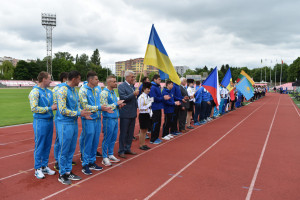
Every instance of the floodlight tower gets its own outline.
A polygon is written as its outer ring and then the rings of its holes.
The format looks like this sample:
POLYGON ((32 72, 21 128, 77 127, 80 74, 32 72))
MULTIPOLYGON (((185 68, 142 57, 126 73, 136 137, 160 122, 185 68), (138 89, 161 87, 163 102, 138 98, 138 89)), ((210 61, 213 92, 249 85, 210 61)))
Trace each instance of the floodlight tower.
POLYGON ((43 26, 46 30, 46 35, 47 53, 47 71, 51 76, 52 78, 52 31, 56 25, 56 14, 43 13, 42 12, 41 17, 42 22, 41 22, 43 26))

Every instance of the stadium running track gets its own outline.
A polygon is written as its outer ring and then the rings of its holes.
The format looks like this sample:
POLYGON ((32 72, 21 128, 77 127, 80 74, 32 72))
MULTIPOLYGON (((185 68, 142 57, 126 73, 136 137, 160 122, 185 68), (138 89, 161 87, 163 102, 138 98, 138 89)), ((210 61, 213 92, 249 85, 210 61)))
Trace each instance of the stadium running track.
MULTIPOLYGON (((39 180, 34 177, 33 162, 33 149, 34 145, 32 124, 0 128, 0 199, 128 199, 132 200, 149 199, 254 199, 260 200, 289 199, 300 199, 300 112, 288 95, 269 94, 265 97, 196 128, 171 140, 158 145, 147 144, 152 148, 147 151, 138 150, 138 140, 133 142, 132 150, 138 152, 138 155, 130 156, 119 163, 98 172, 93 171, 93 175, 89 176, 82 174, 78 145, 73 159, 78 165, 73 167, 73 172, 81 176, 83 180, 74 182, 71 186, 63 185, 57 181, 58 175, 50 176, 46 175, 45 179, 39 180)), ((52 147, 49 165, 53 170, 54 161, 52 147)), ((134 134, 138 134, 139 126, 137 121, 134 134)), ((96 164, 101 165, 101 159, 97 158, 96 164)), ((114 148, 117 153, 118 142, 114 148)))

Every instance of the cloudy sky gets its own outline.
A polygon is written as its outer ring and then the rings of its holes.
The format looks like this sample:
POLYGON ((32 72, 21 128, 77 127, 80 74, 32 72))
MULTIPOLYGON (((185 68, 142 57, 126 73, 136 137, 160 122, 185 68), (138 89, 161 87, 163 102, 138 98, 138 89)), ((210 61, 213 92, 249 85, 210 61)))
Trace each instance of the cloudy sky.
POLYGON ((174 66, 179 65, 186 65, 192 68, 205 66, 212 67, 228 63, 232 66, 255 68, 261 66, 260 60, 263 59, 265 64, 269 66, 281 60, 289 64, 300 55, 300 28, 299 24, 300 14, 300 0, 255 0, 249 1, 233 0, 97 0, 10 0, 1 2, 0 11, 0 57, 8 56, 20 59, 31 59, 42 58, 46 56, 46 32, 41 23, 41 12, 57 14, 57 26, 53 31, 53 53, 60 51, 68 51, 73 55, 86 53, 90 56, 96 48, 100 50, 102 66, 114 65, 115 62, 144 56, 152 24, 154 24, 164 46, 174 66))

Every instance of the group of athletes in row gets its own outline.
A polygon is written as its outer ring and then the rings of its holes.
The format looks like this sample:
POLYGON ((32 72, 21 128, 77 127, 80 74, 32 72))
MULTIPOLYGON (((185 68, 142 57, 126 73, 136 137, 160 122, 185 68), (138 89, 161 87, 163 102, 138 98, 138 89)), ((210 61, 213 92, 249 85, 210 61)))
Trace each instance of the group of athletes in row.
POLYGON ((51 76, 46 72, 40 72, 38 76, 38 83, 33 88, 29 95, 30 104, 33 115, 33 126, 35 138, 34 160, 35 176, 39 179, 45 178, 45 174, 54 175, 55 171, 47 167, 52 143, 53 131, 53 117, 55 122, 56 136, 54 147, 55 168, 59 171, 58 181, 64 184, 70 185, 72 180, 81 180, 82 178, 72 172, 73 157, 76 148, 78 133, 78 116, 82 121, 82 129, 79 141, 82 165, 82 172, 86 175, 91 175, 93 170, 100 170, 104 169, 96 164, 96 157, 102 157, 102 164, 109 167, 115 162, 121 162, 114 155, 114 147, 118 134, 120 117, 120 132, 118 157, 126 158, 125 154, 137 154, 131 150, 131 143, 134 136, 134 128, 137 115, 137 108, 139 108, 139 149, 144 150, 151 149, 145 143, 145 139, 149 138, 146 132, 151 132, 150 144, 161 144, 160 136, 162 109, 164 113, 164 121, 162 135, 162 140, 169 140, 176 136, 193 129, 192 120, 194 126, 204 124, 221 115, 240 106, 244 98, 239 91, 229 92, 224 86, 220 85, 220 94, 221 100, 219 109, 217 109, 212 97, 208 91, 197 82, 194 88, 194 80, 182 78, 179 86, 171 81, 166 81, 165 88, 161 89, 161 78, 157 73, 151 81, 145 76, 138 90, 134 88, 135 80, 135 74, 131 71, 125 71, 125 82, 118 87, 115 76, 108 76, 106 80, 106 86, 103 90, 98 86, 99 82, 97 74, 92 71, 88 72, 87 79, 78 92, 76 88, 81 81, 81 74, 75 71, 61 73, 60 78, 61 83, 52 89, 48 88, 51 82, 51 76), (103 132, 102 153, 97 152, 101 132, 103 132), (114 88, 118 88, 119 98, 115 94, 114 88), (56 109, 55 118, 53 113, 56 109))

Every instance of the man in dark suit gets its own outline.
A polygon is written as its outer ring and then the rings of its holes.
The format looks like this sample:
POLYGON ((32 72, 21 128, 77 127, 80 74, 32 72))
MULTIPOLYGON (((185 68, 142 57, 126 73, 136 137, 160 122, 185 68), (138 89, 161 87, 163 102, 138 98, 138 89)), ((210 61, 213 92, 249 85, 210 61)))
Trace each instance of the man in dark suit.
POLYGON ((138 108, 137 99, 137 95, 139 94, 139 90, 135 90, 134 83, 135 85, 135 75, 133 71, 126 71, 124 75, 125 77, 125 82, 119 85, 118 90, 120 100, 124 100, 125 106, 121 109, 120 110, 120 128, 119 145, 119 149, 118 153, 119 157, 124 158, 126 158, 125 154, 137 155, 136 154, 136 153, 131 151, 131 147, 132 141, 134 134, 135 123, 137 115, 137 106, 138 108))
POLYGON ((189 100, 188 93, 186 87, 186 82, 187 84, 186 78, 183 77, 179 80, 181 80, 181 83, 180 88, 181 94, 183 98, 179 111, 178 115, 179 127, 179 132, 183 132, 184 133, 188 131, 185 128, 187 113, 187 111, 189 107, 189 100))

